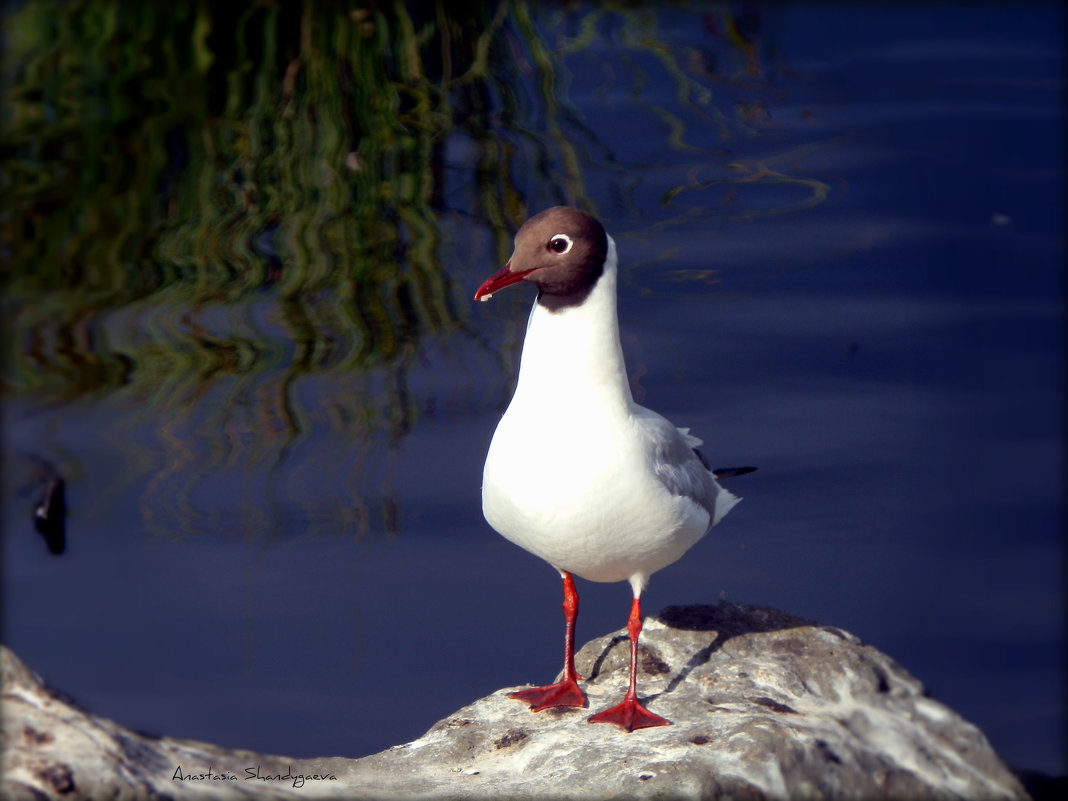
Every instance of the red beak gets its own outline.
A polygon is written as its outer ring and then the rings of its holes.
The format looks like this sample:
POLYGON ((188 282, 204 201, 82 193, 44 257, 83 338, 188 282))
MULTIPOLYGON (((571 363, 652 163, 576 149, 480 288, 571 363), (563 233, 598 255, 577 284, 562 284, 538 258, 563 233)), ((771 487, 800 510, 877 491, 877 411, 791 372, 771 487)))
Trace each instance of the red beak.
POLYGON ((485 280, 475 293, 474 300, 487 300, 497 291, 520 281, 533 270, 526 270, 515 272, 510 271, 510 262, 499 271, 485 280))

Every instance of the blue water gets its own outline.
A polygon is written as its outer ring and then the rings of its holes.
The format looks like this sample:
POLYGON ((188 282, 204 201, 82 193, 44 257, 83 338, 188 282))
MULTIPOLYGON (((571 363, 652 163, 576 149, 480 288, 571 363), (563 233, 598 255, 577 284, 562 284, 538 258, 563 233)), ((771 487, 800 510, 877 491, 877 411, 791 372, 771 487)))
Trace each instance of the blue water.
MULTIPOLYGON (((771 5, 761 9, 762 77, 709 80, 710 94, 682 99, 662 59, 627 40, 606 14, 593 47, 560 57, 569 78, 560 96, 579 121, 585 184, 620 252, 623 343, 637 399, 703 438, 716 465, 756 464, 761 469, 730 484, 745 502, 679 562, 653 577, 643 608, 731 599, 774 607, 848 629, 892 656, 943 701, 982 728, 1004 760, 1017 767, 1064 774, 1064 483, 1063 14, 1058 4, 878 4, 771 5), (668 148, 665 110, 682 125, 681 146, 668 148)), ((32 398, 5 402, 4 638, 33 668, 90 709, 137 729, 292 756, 364 755, 413 738, 456 708, 503 686, 550 680, 558 668, 561 634, 560 582, 552 569, 494 535, 480 516, 481 461, 509 392, 531 292, 517 286, 468 311, 468 329, 426 340, 405 379, 414 423, 406 437, 349 442, 332 435, 321 398, 350 389, 309 377, 293 390, 311 412, 284 456, 241 460, 267 446, 225 391, 207 394, 192 419, 176 422, 123 394, 40 409, 32 398), (69 546, 63 557, 51 557, 31 527, 33 463, 26 454, 68 464, 69 546), (213 423, 225 416, 225 449, 213 423)), ((462 304, 499 264, 462 178, 478 155, 461 137, 449 143, 441 258, 462 304)), ((629 606, 627 586, 581 583, 580 642, 624 625, 629 606)), ((659 12, 655 30, 685 65, 720 41, 699 12, 659 12)), ((531 210, 568 199, 557 174, 525 178, 531 210)), ((575 34, 573 16, 542 15, 542 28, 575 34)), ((354 377, 353 391, 371 391, 388 376, 354 377)))

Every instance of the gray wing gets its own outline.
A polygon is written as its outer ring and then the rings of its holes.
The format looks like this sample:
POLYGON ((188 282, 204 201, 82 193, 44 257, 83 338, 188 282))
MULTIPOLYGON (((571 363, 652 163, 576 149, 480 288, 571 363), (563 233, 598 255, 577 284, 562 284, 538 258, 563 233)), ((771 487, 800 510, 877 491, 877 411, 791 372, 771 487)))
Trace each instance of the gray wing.
POLYGON ((654 473, 668 491, 675 495, 687 497, 707 510, 713 526, 741 499, 720 487, 711 471, 707 469, 695 449, 702 441, 689 434, 689 429, 680 429, 655 412, 640 407, 635 419, 647 442, 652 458, 654 473))

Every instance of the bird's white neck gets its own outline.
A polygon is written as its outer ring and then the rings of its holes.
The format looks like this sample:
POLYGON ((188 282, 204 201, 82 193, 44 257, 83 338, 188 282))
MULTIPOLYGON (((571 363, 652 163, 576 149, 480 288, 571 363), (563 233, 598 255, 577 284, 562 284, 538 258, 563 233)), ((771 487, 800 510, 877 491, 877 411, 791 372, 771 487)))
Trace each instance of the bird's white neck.
POLYGON ((608 236, 607 256, 603 272, 582 303, 553 310, 535 302, 527 327, 517 388, 512 403, 530 401, 548 412, 558 404, 563 408, 594 405, 606 413, 613 411, 626 412, 633 403, 620 343, 617 312, 617 255, 614 241, 608 236))

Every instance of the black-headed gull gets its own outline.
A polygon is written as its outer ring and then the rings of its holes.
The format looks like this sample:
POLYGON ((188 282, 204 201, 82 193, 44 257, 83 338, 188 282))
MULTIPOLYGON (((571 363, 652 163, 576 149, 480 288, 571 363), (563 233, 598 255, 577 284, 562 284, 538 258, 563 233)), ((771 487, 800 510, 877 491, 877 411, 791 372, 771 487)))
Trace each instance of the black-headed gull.
MULTIPOLYGON (((597 582, 629 581, 634 596, 627 628, 630 636, 630 681, 622 704, 589 717, 590 722, 613 722, 628 731, 671 723, 641 706, 636 695, 637 649, 641 626, 640 596, 652 573, 676 561, 740 500, 722 487, 694 448, 701 442, 633 400, 621 350, 616 308, 617 246, 596 218, 571 207, 553 207, 529 219, 516 234, 514 252, 505 267, 481 284, 474 299, 487 300, 496 291, 524 280, 537 287, 538 295, 529 318, 516 391, 493 436, 484 468, 482 499, 485 518, 504 537, 555 566, 564 580, 565 652, 563 678, 555 684, 510 693, 536 711, 552 707, 585 707, 586 701, 574 664, 574 631, 579 602, 571 574, 597 582)), ((738 467, 725 473, 749 472, 738 467)))

